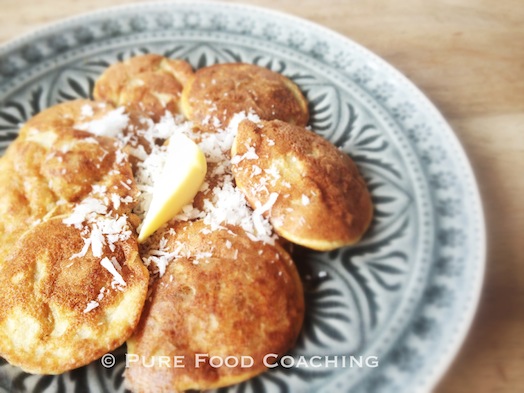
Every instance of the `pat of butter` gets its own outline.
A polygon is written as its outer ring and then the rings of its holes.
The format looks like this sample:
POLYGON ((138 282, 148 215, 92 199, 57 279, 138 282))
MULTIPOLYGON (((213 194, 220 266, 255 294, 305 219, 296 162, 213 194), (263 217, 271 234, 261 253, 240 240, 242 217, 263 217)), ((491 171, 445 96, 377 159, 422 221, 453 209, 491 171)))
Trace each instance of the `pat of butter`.
POLYGON ((187 204, 191 202, 199 190, 204 180, 207 169, 206 159, 202 151, 193 141, 183 134, 176 134, 169 139, 168 154, 161 174, 154 185, 151 203, 144 220, 138 238, 138 242, 143 242, 162 225, 172 219, 187 204))

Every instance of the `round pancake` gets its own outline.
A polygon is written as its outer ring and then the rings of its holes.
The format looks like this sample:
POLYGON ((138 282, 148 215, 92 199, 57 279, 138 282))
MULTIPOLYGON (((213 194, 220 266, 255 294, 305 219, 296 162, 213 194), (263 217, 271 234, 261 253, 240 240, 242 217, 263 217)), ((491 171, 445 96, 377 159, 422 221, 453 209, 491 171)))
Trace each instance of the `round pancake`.
POLYGON ((267 213, 275 231, 279 235, 292 242, 316 250, 325 251, 356 243, 366 231, 372 219, 373 209, 371 198, 365 182, 354 163, 348 156, 322 137, 304 128, 279 121, 261 122, 257 124, 247 120, 241 123, 232 147, 232 169, 237 186, 245 195, 252 208, 266 204, 272 194, 277 199, 267 213), (250 157, 242 157, 249 151, 250 157), (258 158, 252 159, 254 153, 258 158))
POLYGON ((0 303, 0 356, 28 372, 43 374, 58 374, 87 364, 121 345, 132 333, 139 319, 147 293, 148 283, 148 273, 139 256, 136 239, 132 238, 116 243, 116 249, 112 252, 105 248, 104 257, 114 258, 122 264, 120 273, 126 285, 120 290, 112 285, 113 275, 101 265, 100 259, 88 253, 84 258, 69 258, 84 246, 84 242, 78 229, 64 224, 59 216, 34 226, 19 240, 8 255, 2 255, 3 260, 0 264, 0 303), (92 300, 100 304, 88 312, 86 307, 92 300))
POLYGON ((137 192, 130 165, 119 145, 113 138, 95 136, 88 132, 64 128, 56 128, 48 127, 46 131, 40 132, 28 131, 12 143, 1 160, 8 161, 13 168, 12 176, 19 179, 18 183, 19 191, 25 195, 25 201, 30 207, 34 217, 40 218, 51 210, 58 201, 76 203, 88 195, 92 191, 94 185, 103 186, 111 193, 115 193, 122 198, 130 197, 134 198, 137 192))
POLYGON ((242 63, 229 63, 227 64, 218 64, 200 69, 190 78, 183 91, 181 103, 183 112, 188 119, 195 122, 208 129, 226 127, 231 119, 236 113, 253 111, 263 120, 279 119, 293 124, 306 125, 309 117, 307 101, 297 86, 290 80, 282 75, 260 66, 242 63))
POLYGON ((155 54, 147 54, 134 57, 122 62, 113 64, 104 71, 95 84, 93 95, 96 100, 108 102, 116 106, 126 106, 132 111, 142 113, 157 121, 168 111, 174 114, 180 113, 179 104, 183 87, 193 73, 191 66, 186 61, 169 59, 155 54))
MULTIPOLYGON (((107 196, 111 201, 109 208, 115 214, 129 214, 135 203, 137 191, 129 164, 112 138, 94 136, 88 132, 75 130, 69 127, 74 121, 63 117, 64 111, 71 113, 72 107, 79 110, 85 103, 80 102, 51 108, 27 122, 25 130, 9 147, 4 156, 0 158, 0 180, 3 186, 3 191, 0 195, 0 247, 1 255, 5 254, 22 234, 34 223, 54 216, 71 212, 75 204, 91 194, 95 186, 107 190, 107 196)), ((99 194, 97 198, 105 197, 99 194)))
POLYGON ((138 254, 138 247, 131 223, 131 211, 136 202, 137 190, 128 160, 115 139, 75 129, 77 120, 84 121, 103 114, 108 106, 82 101, 51 107, 27 122, 19 137, 10 146, 0 161, 0 180, 4 179, 6 185, 0 198, 0 208, 3 213, 0 217, 0 303, 0 356, 29 372, 55 374, 85 365, 120 345, 128 338, 138 321, 145 299, 149 280, 147 271, 138 254), (113 257, 121 267, 120 274, 126 285, 120 285, 122 292, 113 286, 113 274, 107 269, 113 257))
POLYGON ((111 103, 99 102, 83 99, 79 99, 55 105, 44 110, 30 119, 21 127, 20 138, 37 141, 41 145, 49 147, 56 141, 58 136, 73 130, 94 133, 100 136, 121 137, 125 145, 122 150, 129 154, 129 159, 134 169, 139 160, 136 154, 137 149, 143 151, 142 155, 147 155, 151 150, 151 142, 145 135, 151 124, 151 120, 128 108, 115 108, 111 103))
MULTIPOLYGON (((35 216, 28 201, 24 192, 23 183, 23 179, 15 174, 12 161, 4 158, 0 158, 0 184, 2 184, 2 191, 0 194, 0 255, 6 254, 11 246, 33 223, 35 219, 41 218, 35 216)), ((47 198, 54 200, 53 195, 42 195, 40 202, 44 201, 44 205, 47 198)), ((43 216, 46 211, 44 211, 39 215, 43 216)))
POLYGON ((230 226, 212 232, 200 221, 175 223, 162 234, 156 234, 157 246, 167 252, 175 252, 179 257, 169 264, 164 275, 156 281, 136 332, 128 342, 128 360, 133 359, 125 373, 127 387, 135 392, 158 391, 183 391, 189 389, 211 389, 238 383, 264 371, 263 357, 269 353, 282 355, 293 346, 301 328, 304 312, 304 302, 301 281, 291 258, 281 247, 252 241, 241 229, 230 226), (252 367, 213 367, 209 360, 213 355, 224 359, 229 356, 238 358, 250 356, 254 360, 252 367), (183 367, 165 367, 160 364, 161 356, 171 358, 178 355, 183 361, 183 367), (201 354, 209 354, 197 368, 196 364, 201 354), (156 360, 155 367, 145 367, 143 359, 147 365, 156 360))
MULTIPOLYGON (((44 136, 39 137, 43 144, 45 141, 45 133, 51 131, 59 135, 63 131, 68 131, 73 129, 82 130, 77 125, 102 118, 115 109, 111 104, 96 102, 85 99, 79 99, 77 100, 69 101, 58 104, 45 109, 31 118, 21 127, 19 135, 23 139, 43 132, 44 136)), ((53 140, 50 140, 47 145, 52 145, 53 140)))

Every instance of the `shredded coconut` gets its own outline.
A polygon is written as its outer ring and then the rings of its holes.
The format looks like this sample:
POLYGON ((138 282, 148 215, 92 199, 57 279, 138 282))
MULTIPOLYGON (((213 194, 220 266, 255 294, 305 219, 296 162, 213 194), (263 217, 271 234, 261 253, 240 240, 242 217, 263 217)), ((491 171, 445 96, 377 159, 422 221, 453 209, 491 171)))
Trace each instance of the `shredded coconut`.
POLYGON ((143 259, 145 265, 149 267, 152 262, 155 266, 157 268, 153 270, 154 273, 158 273, 159 277, 163 276, 169 263, 179 254, 179 250, 175 250, 175 252, 168 252, 167 247, 167 240, 164 236, 159 242, 158 249, 154 249, 149 251, 149 255, 143 259))
POLYGON ((266 233, 271 230, 271 226, 268 221, 263 218, 263 213, 270 212, 279 195, 275 192, 270 194, 269 198, 264 205, 256 204, 258 205, 253 214, 253 220, 257 233, 266 233))
MULTIPOLYGON (((170 116, 163 117, 158 124, 151 125, 151 134, 161 135, 165 138, 170 137, 176 133, 183 133, 198 144, 209 163, 214 163, 213 169, 207 177, 217 177, 220 181, 210 192, 202 210, 196 209, 192 204, 185 206, 175 220, 189 220, 200 218, 214 231, 225 224, 237 225, 253 235, 259 241, 273 242, 272 231, 268 222, 262 222, 266 219, 256 217, 257 223, 255 224, 252 210, 248 205, 242 192, 235 187, 233 177, 231 173, 231 162, 229 155, 240 122, 246 119, 256 122, 260 121, 257 115, 240 113, 233 116, 228 126, 210 133, 194 132, 192 124, 170 116)), ((166 147, 151 145, 151 153, 143 162, 138 164, 138 170, 136 176, 137 186, 142 193, 134 212, 143 218, 151 202, 154 184, 163 167, 168 152, 166 147)), ((248 151, 236 160, 245 159, 253 160, 259 158, 252 147, 248 147, 248 151)), ((202 186, 201 191, 207 191, 210 185, 206 183, 202 186)), ((207 121, 213 121, 210 117, 207 121)))
POLYGON ((302 193, 301 200, 303 205, 305 206, 310 204, 310 199, 307 195, 303 194, 302 193))
POLYGON ((83 105, 81 109, 81 116, 84 117, 92 117, 94 114, 93 108, 90 105, 86 104, 87 105, 83 105))
POLYGON ((114 209, 118 210, 119 208, 121 203, 121 199, 119 195, 115 193, 111 193, 111 200, 113 204, 114 209))
POLYGON ((76 129, 87 131, 93 134, 100 136, 116 137, 120 133, 127 127, 129 120, 129 115, 125 113, 125 107, 120 107, 109 112, 99 119, 95 119, 88 122, 78 124, 74 125, 76 129))
POLYGON ((105 295, 106 289, 105 287, 102 287, 97 297, 97 301, 99 302, 103 299, 105 295))
POLYGON ((129 185, 122 181, 120 181, 120 184, 125 188, 129 190, 131 190, 131 187, 129 185))
POLYGON ((107 206, 105 206, 101 200, 91 197, 87 197, 73 209, 73 212, 70 216, 63 220, 63 223, 67 225, 73 226, 78 229, 82 229, 82 225, 87 219, 89 215, 96 214, 105 215, 107 212, 107 206))
POLYGON ((83 313, 87 313, 93 310, 99 306, 99 302, 93 300, 89 302, 86 307, 83 311, 83 313))
POLYGON ((252 168, 252 176, 256 176, 262 173, 262 169, 258 166, 257 165, 253 165, 252 168))
MULTIPOLYGON (((230 158, 230 151, 240 123, 247 118, 257 124, 261 119, 252 113, 239 113, 234 115, 227 126, 223 126, 215 116, 210 115, 203 121, 215 126, 215 132, 195 131, 192 123, 167 113, 157 124, 148 119, 140 119, 140 126, 124 136, 124 131, 129 125, 129 117, 123 108, 117 108, 101 118, 78 124, 77 128, 96 134, 118 138, 115 162, 122 165, 128 158, 128 154, 137 159, 135 175, 136 186, 140 192, 133 213, 143 220, 151 202, 154 185, 162 171, 169 149, 164 142, 177 133, 182 133, 197 143, 204 154, 208 163, 212 163, 207 178, 199 191, 208 193, 202 207, 197 209, 192 203, 185 206, 175 220, 187 220, 202 219, 209 227, 208 231, 222 229, 228 224, 241 227, 251 240, 274 244, 275 236, 271 225, 266 217, 277 200, 278 193, 271 193, 267 202, 253 211, 240 190, 236 188, 231 166, 243 160, 257 160, 258 156, 253 147, 248 145, 244 154, 230 158)), ((62 222, 81 230, 84 244, 81 250, 70 259, 83 257, 91 250, 93 256, 101 258, 100 264, 114 277, 110 287, 122 290, 127 285, 122 277, 120 265, 115 258, 103 257, 105 247, 115 252, 117 242, 126 240, 133 235, 125 215, 115 215, 123 203, 133 203, 132 196, 122 197, 116 192, 108 192, 107 187, 93 187, 93 193, 75 207, 72 214, 62 222)), ((165 237, 142 258, 144 263, 154 275, 163 276, 169 263, 180 257, 191 257, 194 264, 213 255, 212 250, 189 256, 181 243, 169 251, 165 237)), ((278 171, 270 171, 261 181, 261 189, 266 189, 266 181, 275 181, 279 176, 278 171)), ((252 175, 262 175, 262 169, 254 163, 252 167, 252 175)), ((99 299, 86 308, 95 308, 105 292, 100 292, 99 299)), ((82 109, 85 117, 93 117, 88 109, 82 109)), ((131 190, 128 182, 121 181, 120 186, 131 190)), ((226 241, 226 248, 232 248, 232 241, 226 241)), ((118 170, 111 170, 112 175, 120 174, 118 170)), ((174 231, 171 227, 166 233, 173 235, 174 231)), ((239 250, 234 250, 236 259, 239 250)), ((269 139, 267 144, 275 143, 269 139)))
POLYGON ((106 293, 109 292, 104 286, 100 290, 96 300, 91 300, 87 305, 83 312, 87 313, 98 307, 99 307, 100 303, 103 299, 104 298, 106 293))
MULTIPOLYGON (((81 231, 84 244, 81 250, 70 257, 72 259, 84 257, 90 249, 94 257, 102 257, 104 250, 104 246, 108 246, 112 253, 116 248, 115 243, 128 240, 132 236, 132 232, 128 224, 126 215, 116 216, 109 214, 109 199, 106 195, 108 187, 94 184, 91 194, 74 207, 73 211, 70 216, 61 221, 68 226, 73 226, 81 231), (100 198, 95 198, 96 194, 100 198)), ((110 195, 115 211, 119 206, 123 199, 127 202, 132 202, 133 197, 127 196, 122 199, 114 192, 110 195)))
POLYGON ((272 186, 275 186, 277 181, 280 179, 280 174, 278 170, 275 166, 273 166, 268 169, 264 170, 265 173, 271 177, 271 179, 270 181, 272 186))
POLYGON ((112 287, 116 285, 117 284, 120 286, 125 287, 126 283, 123 278, 120 274, 115 267, 114 263, 106 257, 104 257, 100 262, 100 263, 113 277, 112 287))
POLYGON ((233 165, 237 165, 239 163, 244 160, 255 160, 259 158, 259 157, 256 153, 254 147, 250 146, 246 146, 247 150, 242 156, 237 155, 233 157, 232 156, 231 162, 233 165))

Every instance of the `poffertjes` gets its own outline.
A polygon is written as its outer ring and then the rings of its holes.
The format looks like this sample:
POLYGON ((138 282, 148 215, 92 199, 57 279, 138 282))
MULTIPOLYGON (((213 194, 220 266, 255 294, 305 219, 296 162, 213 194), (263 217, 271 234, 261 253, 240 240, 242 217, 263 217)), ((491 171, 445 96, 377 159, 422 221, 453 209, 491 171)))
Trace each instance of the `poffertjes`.
MULTIPOLYGON (((57 105, 45 110, 29 120, 22 128, 20 135, 9 147, 0 161, 0 176, 4 190, 0 195, 0 237, 0 247, 10 248, 12 244, 6 237, 16 240, 26 229, 37 221, 57 215, 71 212, 73 205, 87 196, 96 184, 110 189, 120 198, 134 198, 137 191, 133 183, 126 188, 121 184, 133 177, 130 168, 127 164, 121 165, 116 163, 115 139, 96 135, 80 129, 80 125, 95 121, 108 114, 113 108, 86 100, 78 100, 57 105), (88 114, 81 115, 82 109, 88 114)), ((118 213, 124 213, 131 210, 132 206, 121 204, 118 213)))
POLYGON ((123 344, 132 333, 141 313, 147 291, 148 274, 138 254, 136 240, 132 238, 115 243, 115 251, 102 254, 111 262, 114 257, 121 267, 119 274, 124 285, 119 289, 113 283, 114 278, 101 263, 101 259, 90 254, 80 258, 70 259, 85 245, 80 233, 76 228, 64 224, 60 215, 33 227, 22 236, 5 259, 0 262, 1 307, 0 312, 0 353, 5 359, 31 373, 58 374, 87 364, 123 344), (96 308, 86 311, 90 301, 98 304, 96 308))
POLYGON ((232 148, 232 168, 237 187, 244 192, 253 209, 268 203, 272 194, 275 199, 266 213, 278 234, 291 242, 316 250, 327 251, 357 242, 365 232, 370 224, 373 212, 372 201, 365 182, 352 160, 345 154, 319 135, 304 128, 277 120, 257 123, 246 120, 240 123, 232 148), (244 159, 248 152, 257 159, 244 159))
POLYGON ((128 340, 128 365, 125 384, 136 393, 218 388, 242 382, 265 371, 264 355, 282 356, 293 347, 302 327, 304 315, 304 292, 295 264, 281 244, 286 240, 318 250, 328 250, 357 242, 368 227, 372 216, 371 200, 364 181, 351 159, 323 138, 304 128, 309 120, 308 103, 298 86, 286 77, 261 66, 242 63, 217 64, 194 71, 187 62, 148 53, 110 66, 95 83, 94 96, 97 101, 79 100, 56 105, 28 120, 0 162, 0 181, 7 191, 0 195, 0 283, 0 302, 7 305, 0 310, 0 356, 30 372, 56 374, 87 364, 128 340), (147 209, 147 199, 166 153, 165 142, 178 131, 187 134, 207 154, 208 176, 191 204, 138 248, 135 231, 147 209), (249 367, 214 367, 209 357, 250 357, 255 362, 249 367), (159 359, 183 357, 184 367, 163 367, 159 359), (181 123, 181 113, 189 122, 181 123))
POLYGON ((296 84, 284 76, 260 66, 243 63, 217 64, 197 70, 194 75, 190 77, 182 93, 181 105, 184 115, 190 120, 208 129, 226 127, 233 116, 240 112, 255 112, 261 119, 268 120, 276 119, 304 126, 308 123, 309 115, 307 101, 296 84))
POLYGON ((293 261, 282 247, 251 240, 241 228, 229 226, 214 230, 200 221, 173 223, 163 234, 163 249, 167 252, 176 252, 177 256, 168 266, 166 272, 154 284, 151 298, 147 301, 141 321, 134 335, 128 342, 128 367, 125 373, 126 386, 134 392, 178 392, 190 389, 212 389, 241 382, 266 370, 263 357, 268 354, 283 355, 294 345, 302 325, 304 314, 304 298, 301 282, 293 261), (238 367, 213 367, 209 360, 212 356, 238 358, 238 367), (183 357, 183 367, 163 366, 159 363, 162 358, 183 357), (240 356, 253 358, 251 367, 241 367, 240 356), (147 365, 156 362, 154 368, 147 365))
MULTIPOLYGON (((134 228, 130 221, 137 191, 130 165, 115 139, 79 130, 63 115, 79 104, 73 103, 47 109, 27 124, 19 138, 12 143, 0 161, 0 168, 9 171, 7 186, 0 198, 3 213, 0 219, 1 252, 0 257, 0 303, 0 355, 26 371, 34 373, 57 374, 85 365, 122 344, 131 334, 139 319, 147 292, 149 275, 139 256, 134 228)), ((93 106, 84 101, 82 121, 94 120, 93 106)))
MULTIPOLYGON (((97 102, 85 99, 76 99, 78 100, 68 101, 58 104, 46 109, 29 119, 21 126, 18 139, 24 139, 33 140, 47 147, 52 147, 53 143, 65 132, 69 132, 73 130, 86 131, 87 123, 99 121, 116 108, 112 105, 107 103, 97 102)), ((114 126, 106 131, 109 132, 114 130, 114 126)))
POLYGON ((151 149, 150 142, 144 137, 152 123, 152 120, 138 112, 121 107, 116 107, 109 102, 97 102, 85 99, 70 100, 53 106, 39 113, 30 119, 21 127, 19 139, 33 140, 43 145, 50 147, 65 133, 73 131, 84 131, 91 134, 113 137, 118 136, 125 138, 125 143, 121 150, 127 154, 134 171, 139 160, 136 151, 141 152, 140 156, 144 156, 150 153, 151 149))
POLYGON ((168 111, 172 113, 180 113, 180 99, 183 88, 193 73, 191 66, 183 60, 174 60, 155 54, 149 54, 134 57, 122 62, 116 63, 107 68, 97 81, 95 85, 93 95, 96 100, 108 102, 116 106, 125 106, 132 111, 146 115, 157 121, 168 111))

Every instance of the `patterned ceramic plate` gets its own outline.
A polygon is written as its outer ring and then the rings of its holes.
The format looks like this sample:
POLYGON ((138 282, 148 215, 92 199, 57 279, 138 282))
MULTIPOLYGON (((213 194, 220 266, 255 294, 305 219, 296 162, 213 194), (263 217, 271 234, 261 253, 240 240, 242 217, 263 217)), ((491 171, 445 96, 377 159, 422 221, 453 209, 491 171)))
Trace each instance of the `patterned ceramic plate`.
MULTIPOLYGON (((90 96, 96 77, 110 64, 137 54, 154 52, 175 58, 185 58, 196 68, 219 62, 249 61, 287 75, 299 85, 309 99, 312 116, 311 127, 355 158, 368 183, 375 203, 375 219, 365 239, 356 246, 324 254, 299 249, 295 254, 305 285, 307 305, 305 327, 289 361, 259 377, 221 392, 427 392, 444 372, 467 333, 477 302, 483 275, 485 244, 482 210, 475 181, 463 151, 452 131, 427 99, 398 72, 371 53, 346 38, 311 23, 293 17, 261 9, 227 4, 175 4, 137 5, 103 11, 71 19, 23 37, 0 48, 0 142, 3 150, 17 135, 17 126, 44 108, 61 101, 90 96)), ((26 374, 0 360, 0 391, 63 392, 123 392, 124 348, 115 351, 116 366, 104 369, 100 361, 60 376, 39 376, 26 374)))

